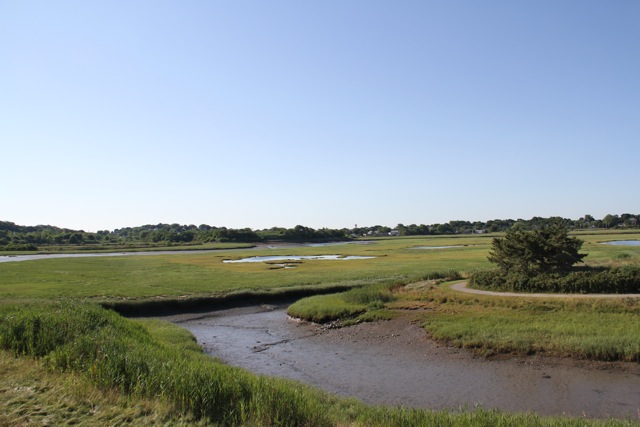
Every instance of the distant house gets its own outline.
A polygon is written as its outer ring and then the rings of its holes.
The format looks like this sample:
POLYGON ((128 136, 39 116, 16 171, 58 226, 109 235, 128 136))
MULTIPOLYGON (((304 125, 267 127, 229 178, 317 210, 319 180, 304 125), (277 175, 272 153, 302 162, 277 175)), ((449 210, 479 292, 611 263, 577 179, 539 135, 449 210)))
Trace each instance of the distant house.
POLYGON ((465 229, 463 233, 466 234, 485 234, 487 231, 484 229, 465 229))
POLYGON ((388 234, 391 236, 399 236, 400 234, 400 232, 399 231, 394 229, 395 230, 391 230, 388 234))

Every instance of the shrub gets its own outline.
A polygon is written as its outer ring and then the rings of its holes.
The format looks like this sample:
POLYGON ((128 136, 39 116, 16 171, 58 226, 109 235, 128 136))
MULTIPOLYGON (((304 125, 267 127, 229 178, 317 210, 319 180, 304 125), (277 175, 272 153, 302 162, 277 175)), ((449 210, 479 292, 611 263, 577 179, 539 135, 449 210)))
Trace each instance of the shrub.
POLYGON ((551 273, 529 274, 521 272, 512 272, 506 273, 501 270, 491 270, 477 272, 470 278, 471 287, 497 291, 520 292, 582 293, 640 293, 640 266, 624 266, 614 268, 604 268, 578 269, 565 273, 551 273))
POLYGON ((5 246, 0 246, 0 251, 37 251, 38 249, 36 245, 30 244, 9 243, 5 246))
POLYGON ((488 260, 496 265, 500 269, 507 273, 513 272, 528 273, 540 272, 544 273, 569 271, 574 264, 582 261, 586 254, 578 253, 584 241, 575 238, 569 237, 567 228, 559 224, 555 224, 531 232, 516 228, 510 228, 503 238, 494 238, 488 260))

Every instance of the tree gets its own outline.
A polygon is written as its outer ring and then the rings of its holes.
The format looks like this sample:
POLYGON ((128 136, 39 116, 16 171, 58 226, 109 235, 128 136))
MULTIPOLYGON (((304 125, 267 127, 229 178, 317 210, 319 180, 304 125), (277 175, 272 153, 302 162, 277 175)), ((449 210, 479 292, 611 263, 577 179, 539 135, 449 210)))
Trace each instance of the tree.
POLYGON ((399 233, 399 235, 404 236, 410 235, 410 231, 409 230, 406 226, 401 223, 399 223, 395 228, 399 233))
POLYGON ((488 260, 496 265, 506 273, 513 272, 522 272, 528 274, 551 272, 564 272, 570 270, 573 265, 581 261, 587 254, 580 254, 579 251, 583 243, 580 239, 569 237, 567 227, 557 223, 531 232, 516 227, 509 229, 503 238, 494 238, 488 260))
POLYGON ((608 214, 602 220, 602 221, 606 228, 610 228, 615 227, 618 223, 619 219, 618 215, 614 215, 608 214))
POLYGON ((71 233, 68 239, 68 243, 73 244, 79 244, 83 242, 83 237, 81 233, 71 233))

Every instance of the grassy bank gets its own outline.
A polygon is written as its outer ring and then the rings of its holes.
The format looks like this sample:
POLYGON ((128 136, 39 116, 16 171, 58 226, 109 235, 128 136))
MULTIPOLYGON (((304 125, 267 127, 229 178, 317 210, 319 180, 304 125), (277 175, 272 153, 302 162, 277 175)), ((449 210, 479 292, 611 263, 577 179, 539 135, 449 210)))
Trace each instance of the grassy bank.
POLYGON ((53 304, 37 305, 3 307, 0 325, 0 346, 16 355, 36 357, 52 370, 79 373, 101 389, 116 390, 123 395, 139 398, 160 398, 175 408, 176 414, 228 425, 304 425, 307 419, 315 419, 315 425, 332 425, 322 410, 323 404, 328 404, 333 398, 301 385, 252 375, 245 371, 220 364, 203 354, 186 332, 165 324, 129 321, 114 313, 92 305, 53 304))
POLYGON ((411 283, 424 281, 439 282, 443 280, 452 280, 460 278, 460 273, 452 270, 438 271, 408 278, 389 279, 381 283, 355 288, 339 294, 317 295, 299 300, 288 307, 288 314, 293 317, 318 323, 337 322, 345 326, 363 321, 371 321, 388 319, 394 316, 394 312, 388 309, 389 304, 397 299, 398 294, 397 290, 402 288, 411 283))
POLYGON ((0 361, 0 384, 3 394, 1 421, 6 424, 71 423, 82 425, 144 424, 197 425, 367 426, 384 426, 471 425, 475 426, 518 425, 570 426, 601 425, 614 426, 633 425, 633 421, 613 420, 606 421, 540 417, 533 414, 506 414, 495 411, 431 411, 366 406, 355 401, 339 399, 294 382, 257 376, 237 368, 226 366, 203 354, 187 332, 167 322, 129 320, 91 304, 40 304, 25 306, 3 306, 0 310, 0 361))
POLYGON ((459 347, 472 349, 486 355, 510 353, 525 354, 539 354, 607 361, 625 361, 640 362, 640 302, 637 298, 601 299, 570 299, 513 298, 464 294, 450 290, 446 286, 417 289, 409 287, 399 291, 392 308, 409 308, 422 310, 423 325, 432 337, 459 347))
POLYGON ((591 360, 640 362, 640 299, 634 298, 605 300, 549 299, 532 298, 528 299, 487 296, 467 295, 436 286, 437 281, 427 280, 408 284, 381 285, 354 290, 339 294, 321 295, 302 299, 289 306, 288 313, 292 316, 320 323, 335 322, 345 326, 362 321, 387 319, 409 309, 414 317, 419 317, 432 338, 455 346, 472 350, 486 356, 511 353, 523 355, 538 354, 591 360))
POLYGON ((16 357, 8 351, 0 351, 0 426, 28 426, 65 425, 88 426, 125 425, 148 426, 168 425, 175 426, 212 426, 213 424, 203 420, 198 420, 188 415, 183 415, 176 411, 174 406, 162 399, 154 398, 141 398, 123 394, 116 390, 99 388, 80 373, 59 372, 46 368, 41 361, 25 357, 16 357))

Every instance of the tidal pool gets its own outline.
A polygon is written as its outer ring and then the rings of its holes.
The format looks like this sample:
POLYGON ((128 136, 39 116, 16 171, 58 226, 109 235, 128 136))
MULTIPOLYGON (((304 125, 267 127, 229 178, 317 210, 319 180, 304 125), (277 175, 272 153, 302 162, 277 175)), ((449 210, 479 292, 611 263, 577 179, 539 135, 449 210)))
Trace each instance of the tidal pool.
POLYGON ((640 246, 640 240, 620 240, 622 241, 617 241, 601 242, 604 244, 618 246, 640 246))
POLYGON ((368 245, 375 244, 378 242, 372 241, 340 241, 336 242, 314 243, 310 243, 304 244, 305 246, 314 247, 323 247, 343 245, 368 245))
POLYGON ((467 352, 438 344, 428 339, 424 330, 404 317, 385 322, 367 323, 340 329, 332 329, 288 318, 285 305, 238 308, 208 313, 175 316, 168 319, 191 331, 208 354, 260 374, 290 378, 310 384, 339 395, 355 397, 367 403, 423 408, 456 410, 462 407, 472 409, 477 406, 512 412, 533 411, 543 415, 565 415, 595 417, 628 417, 638 419, 640 412, 640 369, 633 363, 629 369, 598 369, 598 363, 588 369, 584 363, 534 357, 495 361, 473 357, 467 352))
MULTIPOLYGON (((210 249, 206 250, 176 251, 167 250, 165 251, 151 251, 129 252, 110 252, 98 253, 94 252, 72 253, 46 254, 38 254, 16 255, 0 256, 0 262, 12 262, 36 260, 66 258, 100 257, 142 256, 169 255, 179 255, 194 254, 211 253, 218 250, 213 250, 210 249)), ((227 249, 230 250, 237 250, 235 249, 227 249)))
POLYGON ((372 256, 352 256, 330 255, 320 255, 302 256, 291 255, 287 256, 257 256, 233 260, 223 260, 223 263, 253 263, 257 262, 280 261, 288 261, 311 260, 351 260, 368 259, 375 258, 372 256))
POLYGON ((422 250, 439 249, 445 249, 452 248, 463 247, 463 245, 454 245, 450 246, 417 246, 409 248, 410 249, 422 250))

